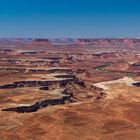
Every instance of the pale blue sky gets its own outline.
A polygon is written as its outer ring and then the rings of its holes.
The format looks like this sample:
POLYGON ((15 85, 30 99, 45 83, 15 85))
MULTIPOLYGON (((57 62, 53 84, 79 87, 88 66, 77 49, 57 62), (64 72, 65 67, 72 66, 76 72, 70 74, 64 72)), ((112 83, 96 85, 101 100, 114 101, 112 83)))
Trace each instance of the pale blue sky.
POLYGON ((69 37, 88 37, 92 38, 101 37, 136 37, 140 36, 140 0, 0 0, 0 37, 44 37, 48 38, 69 37))

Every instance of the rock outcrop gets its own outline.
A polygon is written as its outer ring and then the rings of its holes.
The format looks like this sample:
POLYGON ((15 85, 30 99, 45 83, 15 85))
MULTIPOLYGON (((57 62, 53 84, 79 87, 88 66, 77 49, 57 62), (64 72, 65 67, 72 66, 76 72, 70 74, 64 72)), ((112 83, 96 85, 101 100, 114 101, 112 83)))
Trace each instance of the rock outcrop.
POLYGON ((65 96, 59 99, 56 99, 44 100, 37 102, 34 104, 30 106, 25 106, 12 108, 2 109, 2 111, 8 111, 20 113, 25 113, 36 112, 38 109, 46 107, 53 106, 57 105, 64 104, 72 102, 71 97, 69 96, 65 96))
POLYGON ((138 83, 133 83, 133 86, 140 87, 140 82, 136 82, 138 83))
POLYGON ((59 80, 54 81, 56 80, 52 81, 25 81, 15 82, 12 84, 11 84, 0 86, 0 89, 10 89, 15 88, 30 87, 39 87, 44 86, 57 85, 57 84, 61 86, 63 85, 63 86, 67 84, 67 83, 74 82, 78 79, 74 79, 70 78, 71 79, 66 79, 58 81, 59 80))
POLYGON ((100 39, 90 39, 86 38, 88 39, 80 39, 76 40, 76 44, 79 45, 94 45, 98 46, 96 45, 101 46, 114 46, 118 45, 121 46, 122 45, 132 47, 133 46, 140 45, 140 39, 104 39, 106 38, 100 39))
POLYGON ((50 46, 51 44, 49 40, 47 39, 34 39, 30 44, 29 46, 32 46, 30 47, 35 46, 36 48, 36 46, 40 47, 38 46, 50 46))

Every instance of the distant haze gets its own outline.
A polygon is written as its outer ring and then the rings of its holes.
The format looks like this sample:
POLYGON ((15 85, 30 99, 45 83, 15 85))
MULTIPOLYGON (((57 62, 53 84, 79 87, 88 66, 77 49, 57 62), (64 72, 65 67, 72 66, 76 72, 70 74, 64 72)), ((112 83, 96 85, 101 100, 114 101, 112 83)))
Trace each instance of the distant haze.
POLYGON ((140 0, 4 0, 0 0, 0 37, 7 37, 44 38, 61 38, 65 37, 78 38, 96 38, 107 37, 111 38, 116 37, 120 38, 125 37, 140 37, 140 0))

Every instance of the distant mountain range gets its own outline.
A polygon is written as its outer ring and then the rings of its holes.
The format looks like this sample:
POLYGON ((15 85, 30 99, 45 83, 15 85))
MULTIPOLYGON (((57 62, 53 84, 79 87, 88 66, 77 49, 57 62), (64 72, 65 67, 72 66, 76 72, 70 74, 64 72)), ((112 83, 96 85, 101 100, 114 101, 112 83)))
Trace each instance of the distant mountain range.
POLYGON ((66 38, 47 39, 40 38, 36 39, 32 38, 0 38, 0 45, 17 45, 15 46, 22 45, 36 46, 40 46, 57 45, 102 45, 100 46, 109 45, 127 45, 129 46, 140 45, 140 39, 134 38, 131 39, 127 38, 119 38, 121 39, 115 38, 110 38, 112 39, 104 38, 99 38, 95 39, 85 38, 78 39, 66 38))

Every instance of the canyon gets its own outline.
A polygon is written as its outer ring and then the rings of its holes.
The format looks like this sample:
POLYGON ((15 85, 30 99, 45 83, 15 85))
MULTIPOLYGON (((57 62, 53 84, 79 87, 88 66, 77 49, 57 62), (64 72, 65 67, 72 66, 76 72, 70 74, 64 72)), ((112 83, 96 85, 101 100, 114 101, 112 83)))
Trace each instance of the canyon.
POLYGON ((0 119, 0 139, 5 140, 10 140, 13 138, 16 140, 41 140, 61 140, 65 139, 70 140, 122 140, 140 140, 140 115, 139 111, 140 103, 140 39, 107 39, 103 38, 99 39, 72 39, 68 38, 60 39, 43 39, 0 39, 0 119))

